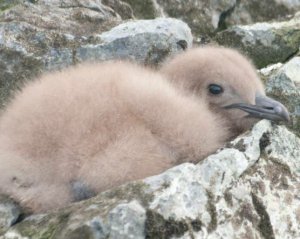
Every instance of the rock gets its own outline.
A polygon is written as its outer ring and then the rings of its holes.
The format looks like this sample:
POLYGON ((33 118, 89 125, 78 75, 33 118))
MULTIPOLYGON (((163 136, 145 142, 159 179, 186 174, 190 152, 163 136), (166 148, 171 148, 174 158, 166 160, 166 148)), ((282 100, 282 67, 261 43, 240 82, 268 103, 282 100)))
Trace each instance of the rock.
POLYGON ((17 204, 15 202, 8 198, 2 195, 0 195, 0 235, 9 229, 10 226, 17 222, 17 221, 21 215, 21 210, 17 204))
POLYGON ((59 0, 52 1, 50 0, 41 0, 37 1, 31 1, 35 3, 29 1, 25 1, 3 12, 0 16, 0 20, 2 23, 13 22, 19 22, 17 23, 25 22, 39 28, 50 31, 56 30, 62 32, 71 34, 77 36, 84 35, 107 30, 119 23, 121 20, 120 16, 110 8, 102 4, 97 0, 78 0, 74 1, 68 0, 63 1, 59 0))
POLYGON ((157 0, 157 2, 162 9, 165 14, 171 17, 182 19, 184 21, 190 26, 196 38, 206 38, 213 35, 223 24, 226 15, 231 11, 232 11, 236 3, 236 0, 198 0, 191 1, 179 0, 157 0))
POLYGON ((123 1, 119 0, 103 0, 102 3, 112 8, 115 12, 119 14, 123 20, 132 19, 134 18, 133 10, 131 6, 127 3, 123 1))
POLYGON ((282 20, 290 18, 290 16, 295 14, 296 12, 300 10, 300 0, 263 0, 265 1, 257 0, 241 0, 236 2, 237 3, 232 13, 227 17, 225 21, 227 26, 238 25, 245 25, 252 24, 258 22, 263 22, 275 20, 282 20))
POLYGON ((257 23, 252 25, 242 26, 235 26, 218 33, 215 38, 218 43, 225 46, 236 48, 247 54, 253 61, 257 67, 261 68, 273 63, 283 62, 298 52, 300 37, 300 18, 296 17, 291 20, 286 22, 266 23, 257 23))
MULTIPOLYGON (((6 198, 0 197, 0 239, 26 238, 183 238, 300 238, 300 203, 299 199, 300 177, 300 140, 295 134, 300 135, 300 82, 299 78, 300 58, 296 56, 283 65, 277 62, 284 62, 297 52, 299 47, 299 17, 295 16, 292 20, 278 23, 261 23, 248 26, 235 26, 218 34, 215 39, 222 45, 236 46, 251 57, 259 67, 274 63, 278 63, 260 71, 265 81, 267 93, 285 103, 292 113, 292 124, 288 126, 296 133, 289 132, 284 126, 276 126, 265 120, 256 124, 252 130, 229 143, 222 149, 197 164, 186 163, 172 168, 161 174, 139 181, 129 183, 102 193, 95 197, 46 214, 32 215, 17 223, 23 216, 18 206, 6 198)), ((101 60, 127 58, 135 60, 143 64, 157 65, 166 57, 181 51, 191 46, 192 38, 190 28, 180 20, 165 18, 147 20, 121 21, 133 18, 152 18, 166 14, 186 20, 191 26, 196 36, 200 38, 211 37, 228 23, 241 21, 250 22, 265 18, 262 6, 255 16, 251 8, 256 0, 247 1, 225 0, 216 1, 148 0, 144 1, 126 0, 121 1, 113 0, 52 0, 26 1, 17 0, 13 1, 1 1, 0 8, 0 105, 4 104, 13 89, 20 87, 24 81, 31 79, 43 72, 55 70, 87 60, 101 60), (242 8, 244 15, 227 18, 232 14, 239 14, 242 8)), ((284 17, 298 7, 298 1, 276 0, 277 4, 284 4, 289 11, 284 10, 280 16, 284 17)), ((268 4, 274 8, 275 4, 268 4)))
POLYGON ((60 69, 84 60, 104 60, 118 58, 131 58, 147 64, 158 63, 167 56, 190 46, 192 39, 189 27, 184 23, 175 19, 163 19, 125 23, 117 28, 111 29, 112 27, 121 23, 121 17, 112 9, 96 0, 57 1, 41 0, 34 4, 25 1, 5 11, 0 14, 0 82, 1 86, 0 93, 0 109, 4 106, 14 90, 19 88, 28 80, 36 77, 43 72, 60 69), (122 31, 127 31, 122 33, 122 39, 117 36, 122 31))
POLYGON ((127 3, 132 7, 134 14, 134 16, 140 19, 151 19, 159 17, 161 17, 164 15, 161 7, 158 5, 157 0, 146 0, 142 1, 138 0, 122 0, 127 3))
POLYGON ((5 239, 14 237, 23 238, 162 238, 300 238, 300 203, 298 198, 300 182, 300 139, 290 132, 283 126, 272 125, 269 121, 262 120, 251 131, 239 137, 230 143, 223 149, 196 165, 187 163, 174 167, 159 175, 148 178, 142 181, 133 182, 100 194, 94 198, 74 204, 64 209, 40 216, 36 215, 28 218, 9 229, 1 238, 5 239))
POLYGON ((266 78, 266 93, 271 96, 279 100, 285 104, 288 108, 291 113, 291 122, 289 126, 297 135, 300 135, 300 57, 296 56, 283 65, 278 68, 280 69, 274 70, 270 73, 267 73, 265 69, 260 70, 265 73, 264 77, 266 78))
POLYGON ((186 24, 179 20, 167 18, 159 18, 154 20, 142 20, 123 23, 107 32, 105 32, 97 36, 99 40, 100 44, 90 44, 81 46, 77 49, 76 58, 81 61, 91 60, 124 59, 131 59, 147 65, 156 65, 167 57, 175 53, 182 51, 187 48, 191 47, 192 43, 192 37, 190 29, 186 24))
POLYGON ((72 64, 76 61, 74 54, 76 48, 82 44, 91 43, 90 36, 96 33, 101 33, 122 20, 114 13, 99 3, 93 5, 91 0, 90 5, 78 0, 71 5, 71 1, 49 1, 43 0, 35 4, 25 1, 10 8, 0 14, 0 82, 1 86, 0 93, 0 108, 4 107, 4 103, 14 90, 22 86, 23 82, 27 80, 35 77, 43 71, 48 70, 57 69, 72 64), (100 28, 98 23, 102 23, 100 28))
POLYGON ((0 3, 0 12, 8 9, 20 3, 22 1, 20 0, 2 0, 0 3))

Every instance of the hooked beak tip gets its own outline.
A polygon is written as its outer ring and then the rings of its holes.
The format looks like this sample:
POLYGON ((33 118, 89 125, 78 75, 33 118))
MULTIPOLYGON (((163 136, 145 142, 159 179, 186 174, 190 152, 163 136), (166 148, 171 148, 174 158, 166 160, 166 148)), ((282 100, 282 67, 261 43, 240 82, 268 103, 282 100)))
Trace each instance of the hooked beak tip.
POLYGON ((275 115, 276 114, 280 116, 281 116, 283 121, 290 122, 290 116, 288 110, 282 105, 276 105, 274 108, 275 115))
POLYGON ((255 102, 256 104, 254 105, 242 103, 238 103, 226 106, 224 107, 227 109, 233 109, 233 108, 242 110, 243 111, 247 112, 249 117, 263 119, 268 119, 274 121, 282 121, 289 122, 290 120, 289 112, 288 111, 284 105, 277 101, 264 95, 258 94, 256 94, 255 102))

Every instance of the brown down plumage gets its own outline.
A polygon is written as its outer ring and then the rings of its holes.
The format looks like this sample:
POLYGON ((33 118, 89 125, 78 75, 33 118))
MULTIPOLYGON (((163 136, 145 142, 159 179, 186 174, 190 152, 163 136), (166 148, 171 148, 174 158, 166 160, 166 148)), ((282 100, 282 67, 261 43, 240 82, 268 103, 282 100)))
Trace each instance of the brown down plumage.
POLYGON ((249 60, 234 50, 215 47, 193 48, 166 62, 158 72, 131 63, 121 62, 86 63, 57 72, 48 73, 26 86, 15 97, 2 114, 0 121, 0 192, 9 195, 30 211, 39 212, 61 207, 70 202, 83 199, 126 182, 143 178, 160 173, 173 166, 185 162, 197 162, 215 151, 231 138, 248 129, 260 118, 275 120, 288 120, 288 112, 281 104, 265 96, 263 86, 249 60))

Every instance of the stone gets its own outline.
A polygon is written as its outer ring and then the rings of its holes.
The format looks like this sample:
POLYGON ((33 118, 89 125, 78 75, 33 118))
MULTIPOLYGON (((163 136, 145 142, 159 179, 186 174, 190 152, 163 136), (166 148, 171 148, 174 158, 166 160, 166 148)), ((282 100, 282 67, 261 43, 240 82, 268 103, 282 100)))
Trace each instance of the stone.
POLYGON ((110 232, 109 236, 112 238, 121 238, 144 239, 144 226, 146 218, 146 210, 140 205, 138 201, 133 200, 131 202, 118 205, 110 211, 109 218, 110 232))
POLYGON ((35 3, 25 1, 0 13, 0 82, 1 86, 0 93, 0 108, 4 107, 9 98, 29 80, 38 77, 42 72, 58 70, 85 60, 103 60, 119 58, 135 59, 143 64, 158 64, 166 57, 190 46, 192 39, 189 27, 181 21, 174 19, 159 19, 140 22, 136 21, 124 23, 117 28, 112 28, 121 23, 121 18, 111 7, 104 5, 98 0, 57 1, 42 0, 35 3), (123 31, 127 31, 122 33, 123 39, 117 37, 123 31))
POLYGON ((18 203, 16 203, 7 197, 0 195, 0 235, 7 230, 15 223, 16 223, 19 218, 21 215, 21 210, 17 204, 18 203))
POLYGON ((11 7, 0 13, 0 82, 1 86, 0 93, 0 108, 3 108, 8 98, 28 80, 37 77, 42 71, 59 69, 75 63, 74 53, 80 44, 91 43, 91 39, 89 37, 96 33, 104 31, 117 24, 121 21, 120 17, 103 5, 94 1, 94 6, 90 0, 91 5, 85 4, 83 0, 75 2, 71 5, 71 1, 65 1, 64 5, 61 1, 47 1, 45 0, 32 3, 24 1, 11 7), (98 23, 102 23, 100 29, 98 23))
POLYGON ((102 3, 108 6, 114 10, 114 11, 120 15, 123 20, 132 19, 134 19, 135 18, 132 7, 127 3, 123 1, 119 0, 103 0, 102 3))
POLYGON ((192 37, 190 29, 186 24, 179 20, 167 18, 159 18, 152 20, 146 20, 132 21, 121 24, 109 31, 96 36, 99 40, 100 44, 90 44, 81 46, 77 50, 76 58, 81 61, 91 60, 126 59, 130 59, 148 65, 156 65, 163 61, 166 57, 184 50, 192 46, 192 37))
POLYGON ((238 26, 234 26, 220 32, 216 35, 215 39, 219 44, 238 49, 248 55, 253 61, 255 65, 259 68, 275 63, 283 62, 298 52, 300 37, 300 19, 296 17, 289 21, 269 23, 257 23, 252 25, 238 26))
POLYGON ((132 7, 134 14, 135 17, 139 19, 153 19, 155 18, 164 16, 162 9, 162 8, 158 5, 157 0, 142 0, 144 1, 136 0, 122 0, 127 3, 132 7))
MULTIPOLYGON (((94 197, 45 214, 27 215, 16 204, 5 197, 0 196, 0 239, 73 238, 183 238, 226 238, 300 238, 300 141, 299 137, 300 133, 300 88, 300 57, 295 55, 299 50, 299 16, 295 16, 292 20, 276 23, 262 23, 246 26, 235 26, 217 34, 215 39, 222 45, 236 46, 251 57, 259 67, 277 63, 260 70, 268 94, 286 104, 291 112, 292 123, 286 126, 275 125, 265 120, 259 122, 248 132, 227 143, 224 147, 197 164, 187 163, 176 166, 161 174, 113 188, 94 197)), ((215 35, 217 31, 223 29, 234 14, 239 14, 239 7, 243 7, 250 22, 265 18, 264 13, 257 11, 257 17, 247 8, 257 0, 246 1, 225 0, 201 1, 149 0, 145 1, 125 0, 121 1, 111 0, 72 0, 4 1, 0 2, 0 82, 2 86, 0 90, 0 103, 3 108, 12 90, 20 88, 24 82, 33 78, 46 71, 52 71, 84 61, 98 61, 110 59, 131 59, 147 65, 156 66, 167 57, 191 46, 193 40, 190 28, 183 21, 167 18, 160 18, 152 20, 129 20, 133 18, 152 18, 165 15, 174 16, 185 20, 191 25, 197 40, 215 35)), ((276 0, 276 4, 281 4, 294 11, 297 7, 297 1, 276 0)), ((280 16, 285 17, 285 9, 280 16)), ((242 16, 236 18, 241 22, 242 16)))
POLYGON ((236 3, 236 0, 188 0, 190 1, 182 0, 157 0, 158 5, 162 8, 164 14, 171 17, 178 18, 184 21, 191 27, 192 31, 195 36, 199 41, 204 40, 215 34, 215 33, 223 23, 225 15, 233 9, 236 3))
POLYGON ((35 215, 27 218, 14 226, 2 235, 2 239, 13 238, 106 238, 230 238, 300 238, 300 202, 298 197, 300 184, 300 139, 283 126, 272 125, 269 121, 263 120, 256 124, 250 132, 245 133, 228 144, 222 149, 197 164, 185 163, 172 168, 161 174, 115 188, 100 194, 93 198, 44 215, 35 215))
MULTIPOLYGON (((296 56, 291 59, 286 63, 282 65, 277 65, 277 71, 276 69, 268 73, 265 72, 265 77, 266 93, 274 98, 279 100, 286 105, 291 113, 291 121, 288 127, 293 130, 299 137, 300 133, 300 76, 299 78, 300 72, 300 57, 296 56)), ((266 71, 265 69, 261 69, 262 72, 266 71)))
POLYGON ((230 15, 226 18, 225 22, 227 26, 240 25, 246 25, 255 23, 260 22, 264 22, 277 20, 287 20, 298 11, 300 10, 300 0, 263 0, 265 1, 257 0, 241 0, 236 2, 237 3, 234 9, 230 15))

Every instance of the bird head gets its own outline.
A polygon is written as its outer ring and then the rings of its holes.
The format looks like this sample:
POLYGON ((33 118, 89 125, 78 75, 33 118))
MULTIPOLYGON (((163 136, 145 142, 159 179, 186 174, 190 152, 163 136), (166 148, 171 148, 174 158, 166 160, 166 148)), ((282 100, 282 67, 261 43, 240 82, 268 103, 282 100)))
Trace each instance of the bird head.
POLYGON ((204 47, 202 48, 194 48, 176 56, 162 66, 161 70, 174 85, 187 94, 193 95, 200 100, 206 102, 211 110, 220 115, 223 119, 227 121, 228 126, 239 133, 248 129, 256 122, 260 119, 268 119, 274 121, 289 121, 289 114, 287 109, 279 102, 266 96, 263 85, 257 74, 255 69, 250 60, 236 51, 228 48, 212 47, 204 47))

